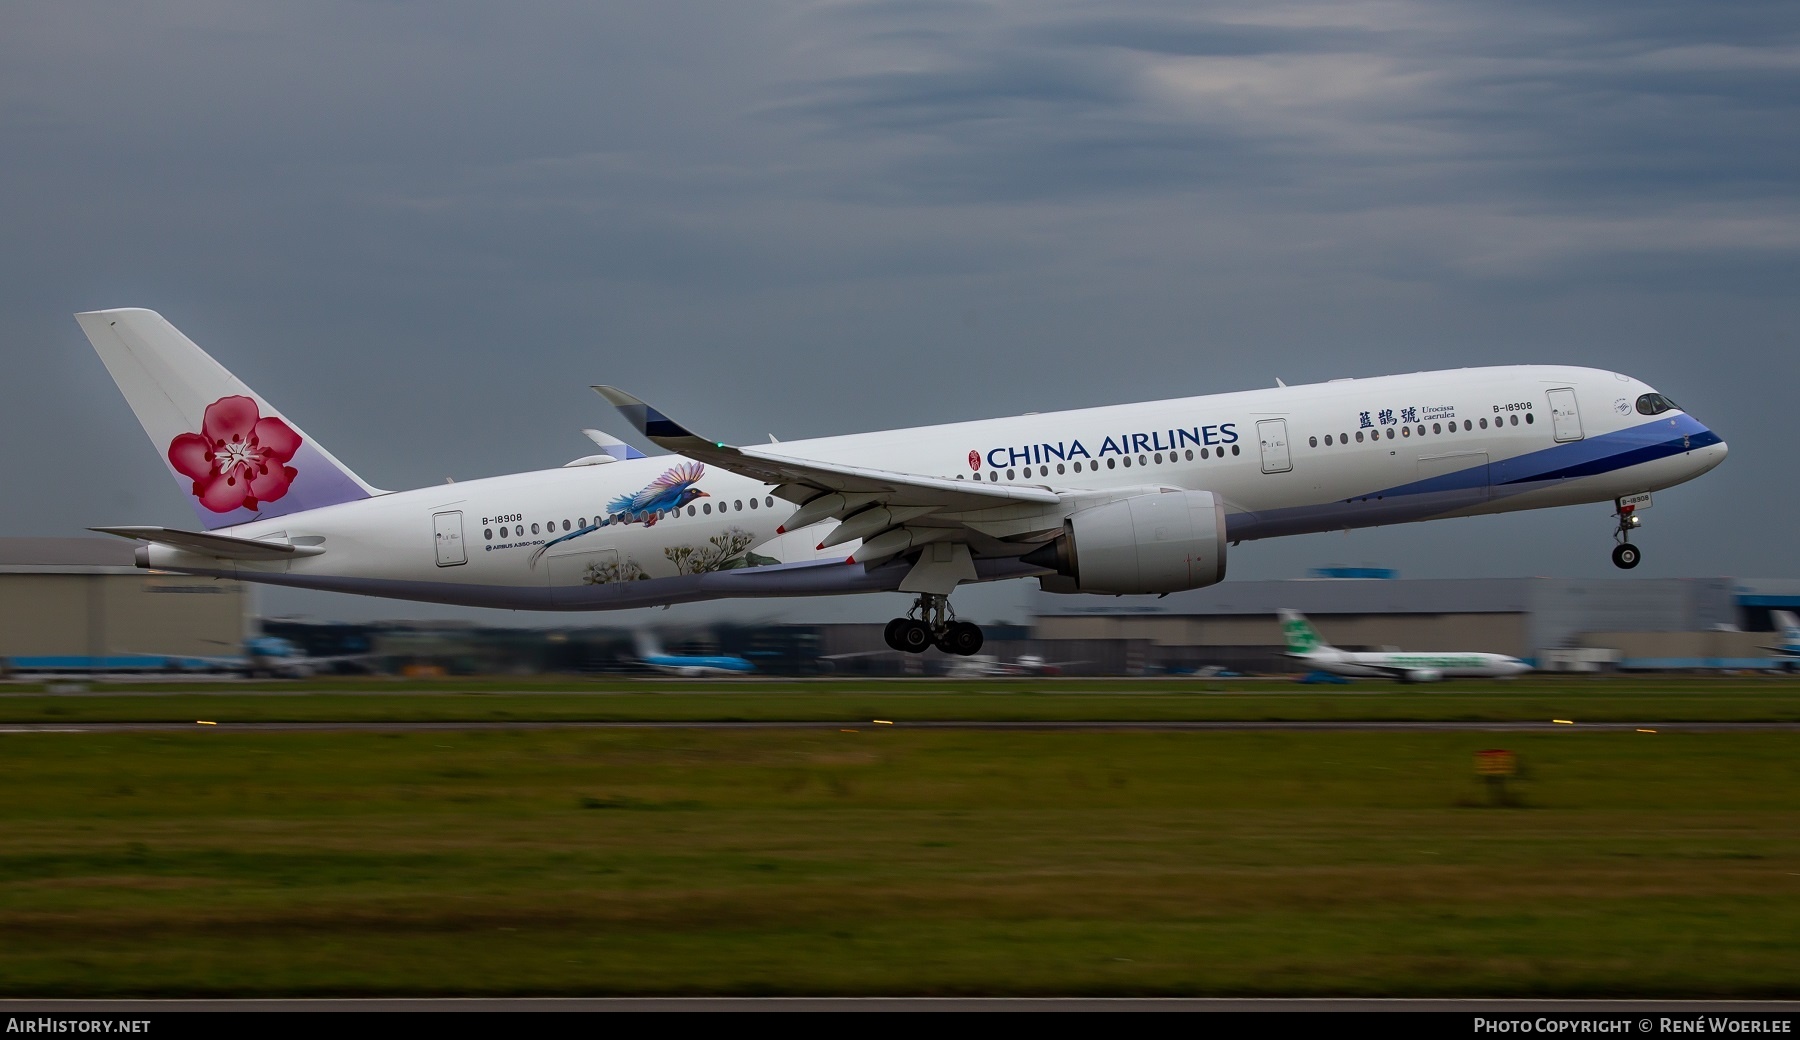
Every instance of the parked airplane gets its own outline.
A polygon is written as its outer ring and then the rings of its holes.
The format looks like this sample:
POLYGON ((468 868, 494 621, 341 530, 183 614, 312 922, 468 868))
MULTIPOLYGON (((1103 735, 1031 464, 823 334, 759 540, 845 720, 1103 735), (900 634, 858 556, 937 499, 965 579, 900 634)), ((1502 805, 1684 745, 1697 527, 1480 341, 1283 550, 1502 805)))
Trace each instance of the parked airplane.
POLYGON ((1791 668, 1796 665, 1800 665, 1800 621, 1793 612, 1776 610, 1772 612, 1772 619, 1781 631, 1781 645, 1759 647, 1774 652, 1778 662, 1791 668))
POLYGON ((263 675, 284 678, 307 678, 340 664, 367 663, 373 655, 367 653, 324 656, 311 656, 291 641, 277 636, 261 635, 245 640, 242 655, 198 656, 191 655, 175 656, 162 655, 177 670, 231 672, 252 676, 263 675))
POLYGON ((140 541, 139 566, 290 586, 476 606, 558 610, 610 609, 719 598, 905 591, 918 599, 890 630, 895 649, 978 653, 982 630, 953 616, 948 597, 957 584, 1028 576, 1057 593, 1159 594, 1208 586, 1224 578, 1227 545, 1250 539, 1600 501, 1615 502, 1615 563, 1636 566, 1634 497, 1698 477, 1726 457, 1725 441, 1652 388, 1623 374, 1568 366, 1512 366, 1357 379, 743 447, 698 436, 637 398, 611 387, 595 387, 650 440, 678 457, 631 458, 389 493, 372 487, 164 320, 148 309, 83 312, 77 318, 200 519, 200 531, 144 526, 94 528, 140 541))
POLYGON ((1288 656, 1298 659, 1314 670, 1342 676, 1391 678, 1408 683, 1435 682, 1447 678, 1516 676, 1532 669, 1518 658, 1493 653, 1461 652, 1344 651, 1327 644, 1303 615, 1293 610, 1281 610, 1281 615, 1288 656))
POLYGON ((634 638, 640 663, 661 672, 689 678, 745 675, 755 671, 755 665, 745 658, 726 655, 697 656, 667 654, 654 633, 641 629, 634 638))
POLYGON ((11 658, 7 663, 13 672, 97 675, 109 673, 182 672, 232 673, 248 676, 307 678, 341 663, 366 662, 372 655, 364 654, 312 657, 288 640, 273 636, 256 636, 245 641, 242 654, 228 655, 169 654, 135 651, 103 656, 43 656, 11 658))
POLYGON ((1064 666, 1083 662, 1073 661, 1051 662, 1039 655, 1022 655, 1010 662, 991 655, 975 654, 955 662, 948 675, 953 678, 1042 676, 1060 675, 1064 666))

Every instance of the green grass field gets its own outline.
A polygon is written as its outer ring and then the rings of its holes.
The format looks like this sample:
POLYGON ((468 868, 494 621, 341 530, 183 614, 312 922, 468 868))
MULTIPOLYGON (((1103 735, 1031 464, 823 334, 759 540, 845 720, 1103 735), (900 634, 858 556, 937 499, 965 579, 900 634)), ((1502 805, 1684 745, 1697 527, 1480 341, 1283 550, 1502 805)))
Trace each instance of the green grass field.
POLYGON ((124 688, 100 686, 85 695, 47 695, 28 689, 0 696, 0 723, 75 721, 470 721, 549 720, 553 721, 744 720, 865 722, 871 719, 973 721, 1081 720, 1411 720, 1538 721, 1561 717, 1593 722, 1674 721, 1800 721, 1800 679, 1762 676, 1739 678, 1531 678, 1519 681, 1408 686, 1377 682, 1322 688, 1281 681, 1020 679, 1014 680, 857 680, 724 682, 531 680, 349 681, 124 688))
POLYGON ((25 996, 348 994, 1158 994, 1796 996, 1800 987, 1800 734, 1127 733, 922 731, 858 725, 839 730, 458 731, 398 734, 193 732, 0 734, 0 993, 25 996), (1527 775, 1513 785, 1517 806, 1493 806, 1473 773, 1473 752, 1495 744, 1518 751, 1527 775))

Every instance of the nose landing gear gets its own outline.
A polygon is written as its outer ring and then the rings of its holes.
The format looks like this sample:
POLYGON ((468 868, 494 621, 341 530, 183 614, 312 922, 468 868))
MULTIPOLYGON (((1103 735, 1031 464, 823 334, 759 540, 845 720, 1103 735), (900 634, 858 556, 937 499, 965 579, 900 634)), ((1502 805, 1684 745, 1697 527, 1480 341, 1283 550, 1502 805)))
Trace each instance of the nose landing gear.
POLYGON ((946 595, 923 593, 906 616, 892 619, 886 626, 883 637, 890 648, 907 653, 920 653, 934 644, 945 653, 968 656, 978 653, 984 642, 983 633, 977 625, 955 619, 946 595))
POLYGON ((1630 533, 1641 526, 1641 518, 1636 513, 1636 506, 1616 501, 1616 511, 1617 523, 1614 534, 1617 544, 1612 552, 1612 561, 1619 569, 1631 569, 1636 567, 1642 558, 1640 550, 1629 542, 1630 533))

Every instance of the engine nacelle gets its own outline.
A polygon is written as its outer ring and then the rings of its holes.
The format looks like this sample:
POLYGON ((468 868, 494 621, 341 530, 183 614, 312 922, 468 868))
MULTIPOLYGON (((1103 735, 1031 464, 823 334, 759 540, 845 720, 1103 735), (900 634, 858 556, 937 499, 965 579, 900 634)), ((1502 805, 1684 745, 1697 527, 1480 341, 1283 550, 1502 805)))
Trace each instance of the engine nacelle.
POLYGON ((1044 590, 1061 593, 1160 594, 1206 587, 1222 580, 1226 570, 1226 523, 1223 503, 1209 491, 1179 491, 1137 496, 1076 512, 1065 520, 1063 535, 1025 556, 1022 561, 1054 569, 1059 577, 1041 580, 1044 590))
POLYGON ((1411 683, 1431 683, 1441 681, 1444 677, 1440 670, 1429 669, 1412 669, 1401 674, 1402 682, 1411 683))

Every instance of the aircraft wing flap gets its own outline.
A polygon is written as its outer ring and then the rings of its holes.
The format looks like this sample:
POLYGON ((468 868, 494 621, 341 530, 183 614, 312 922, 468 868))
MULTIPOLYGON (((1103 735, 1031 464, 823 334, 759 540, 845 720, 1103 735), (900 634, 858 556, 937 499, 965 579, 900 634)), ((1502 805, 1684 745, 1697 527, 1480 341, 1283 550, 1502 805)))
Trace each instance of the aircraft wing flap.
POLYGON ((124 527, 95 527, 90 530, 135 540, 163 544, 176 548, 218 558, 242 560, 268 560, 320 555, 326 551, 319 546, 297 546, 282 542, 267 541, 210 533, 190 532, 150 526, 128 526, 124 527))

